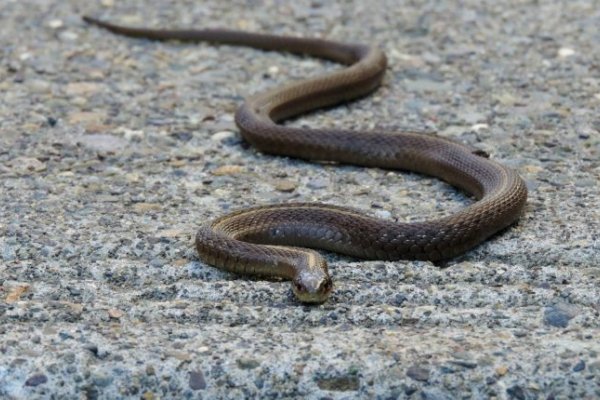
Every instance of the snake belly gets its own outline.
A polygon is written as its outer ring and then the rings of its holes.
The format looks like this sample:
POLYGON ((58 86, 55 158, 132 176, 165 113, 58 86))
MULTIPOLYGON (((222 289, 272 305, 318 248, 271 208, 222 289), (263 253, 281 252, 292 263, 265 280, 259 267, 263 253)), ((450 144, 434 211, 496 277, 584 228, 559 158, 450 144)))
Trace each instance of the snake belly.
POLYGON ((447 217, 422 222, 404 223, 374 218, 353 209, 319 203, 288 203, 262 206, 236 211, 199 228, 195 241, 199 256, 204 262, 230 272, 291 280, 293 292, 302 303, 323 303, 329 296, 333 287, 325 259, 313 249, 323 249, 365 259, 397 260, 406 259, 437 260, 454 257, 472 248, 517 220, 522 212, 527 198, 527 190, 523 181, 515 171, 489 159, 485 153, 463 144, 435 135, 412 132, 356 131, 337 129, 308 129, 279 125, 284 120, 312 110, 345 102, 368 94, 379 86, 386 69, 386 57, 377 47, 312 38, 289 37, 219 29, 185 30, 158 30, 120 26, 84 16, 85 21, 125 36, 160 40, 203 41, 308 55, 344 64, 345 68, 330 73, 291 83, 248 97, 236 112, 235 119, 243 138, 262 152, 305 159, 410 171, 437 177, 471 194, 477 201, 447 217))

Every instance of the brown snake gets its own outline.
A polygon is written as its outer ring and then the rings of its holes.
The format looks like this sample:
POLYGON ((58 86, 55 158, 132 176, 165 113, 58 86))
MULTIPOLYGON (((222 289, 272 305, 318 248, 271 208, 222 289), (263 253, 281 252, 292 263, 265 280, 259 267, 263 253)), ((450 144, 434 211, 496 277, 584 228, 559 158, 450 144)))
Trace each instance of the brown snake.
POLYGON ((200 228, 196 237, 196 247, 202 260, 226 271, 269 277, 278 277, 293 280, 292 290, 301 302, 322 303, 333 290, 325 259, 316 252, 305 248, 319 248, 362 258, 391 260, 404 259, 440 260, 461 254, 517 220, 526 202, 527 190, 523 181, 516 172, 489 159, 484 152, 436 135, 408 132, 361 132, 336 129, 308 129, 277 125, 283 120, 315 109, 340 103, 368 94, 378 87, 386 69, 386 57, 377 47, 317 39, 278 36, 226 30, 156 30, 118 26, 84 16, 84 20, 122 35, 159 40, 205 41, 305 54, 345 64, 346 68, 327 74, 281 86, 249 97, 236 112, 235 120, 244 138, 262 152, 312 160, 324 160, 371 167, 407 170, 438 177, 474 196, 478 201, 448 217, 423 222, 401 223, 373 218, 353 209, 318 203, 294 203, 263 206, 241 210, 221 217, 200 228))

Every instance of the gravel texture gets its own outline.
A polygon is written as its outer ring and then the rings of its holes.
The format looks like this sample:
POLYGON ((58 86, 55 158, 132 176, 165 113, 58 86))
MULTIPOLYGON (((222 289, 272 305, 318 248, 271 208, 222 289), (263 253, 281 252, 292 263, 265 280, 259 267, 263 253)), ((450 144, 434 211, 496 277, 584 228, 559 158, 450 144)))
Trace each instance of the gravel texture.
POLYGON ((173 398, 445 399, 464 398, 533 399, 600 398, 600 29, 600 7, 597 1, 343 1, 146 1, 1 0, 0 11, 0 399, 173 398), (336 289, 330 301, 319 307, 298 306, 287 282, 251 280, 225 273, 198 262, 191 236, 199 224, 238 207, 292 200, 351 205, 381 217, 407 221, 446 215, 472 201, 442 182, 413 174, 306 162, 260 154, 241 141, 233 122, 233 112, 244 96, 280 83, 340 67, 333 64, 307 58, 236 47, 152 42, 121 37, 81 23, 83 12, 128 24, 159 27, 210 26, 378 43, 388 54, 390 67, 382 88, 369 98, 289 122, 296 125, 428 129, 487 150, 496 159, 519 170, 531 191, 526 211, 519 223, 459 258, 438 266, 428 262, 368 262, 328 254, 336 289))

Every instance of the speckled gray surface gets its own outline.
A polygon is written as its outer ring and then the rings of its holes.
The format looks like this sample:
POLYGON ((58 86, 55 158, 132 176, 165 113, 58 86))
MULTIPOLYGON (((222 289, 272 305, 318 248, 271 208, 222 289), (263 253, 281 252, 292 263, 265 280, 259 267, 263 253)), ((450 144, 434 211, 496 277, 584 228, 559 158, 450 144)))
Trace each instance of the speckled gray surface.
POLYGON ((369 1, 223 1, 207 2, 32 0, 2 0, 0 12, 0 398, 309 398, 313 399, 600 398, 600 192, 600 5, 593 1, 369 1), (519 224, 442 268, 427 262, 368 262, 328 255, 336 288, 329 302, 316 308, 296 305, 288 283, 242 279, 199 263, 191 237, 198 224, 238 207, 290 200, 312 200, 351 205, 382 217, 408 221, 447 214, 471 201, 442 182, 417 175, 304 162, 259 154, 240 141, 231 117, 244 95, 338 66, 301 57, 223 46, 158 43, 122 38, 81 23, 81 13, 147 26, 215 26, 379 43, 389 56, 390 67, 382 89, 366 99, 291 122, 300 125, 317 126, 426 128, 477 146, 521 172, 531 190, 526 212, 519 224))

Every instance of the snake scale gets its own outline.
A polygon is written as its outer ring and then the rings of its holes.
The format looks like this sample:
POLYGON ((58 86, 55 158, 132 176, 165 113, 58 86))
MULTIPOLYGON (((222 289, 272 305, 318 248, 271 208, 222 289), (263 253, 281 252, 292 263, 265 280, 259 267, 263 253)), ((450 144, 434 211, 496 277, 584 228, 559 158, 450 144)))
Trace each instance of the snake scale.
POLYGON ((279 125, 281 121, 312 110, 341 103, 369 94, 379 86, 386 69, 386 57, 377 47, 311 38, 289 37, 219 29, 187 30, 158 30, 120 26, 84 16, 85 21, 126 36, 159 40, 204 41, 309 55, 343 64, 345 68, 329 73, 285 85, 248 97, 236 112, 235 119, 243 138, 262 152, 318 161, 331 161, 346 164, 412 171, 437 177, 467 192, 477 199, 473 204, 447 217, 422 222, 404 223, 374 218, 350 208, 318 203, 286 203, 245 209, 223 216, 200 228, 196 236, 196 246, 201 259, 209 264, 231 272, 292 280, 292 290, 300 302, 321 304, 329 297, 333 286, 324 257, 310 248, 323 249, 365 259, 395 260, 402 259, 438 260, 453 257, 470 249, 517 220, 522 212, 527 198, 527 188, 516 172, 488 158, 487 154, 474 148, 439 136, 414 132, 352 131, 333 128, 309 129, 279 125))

